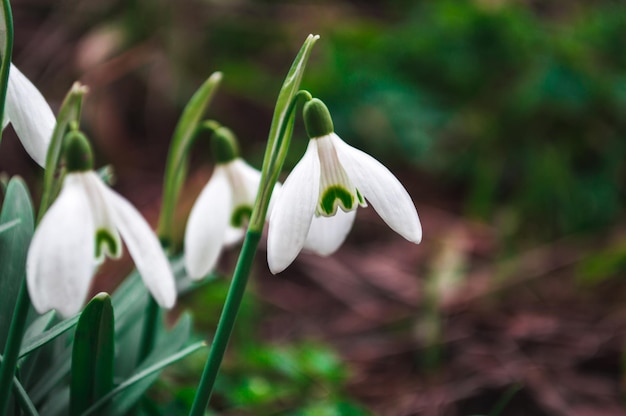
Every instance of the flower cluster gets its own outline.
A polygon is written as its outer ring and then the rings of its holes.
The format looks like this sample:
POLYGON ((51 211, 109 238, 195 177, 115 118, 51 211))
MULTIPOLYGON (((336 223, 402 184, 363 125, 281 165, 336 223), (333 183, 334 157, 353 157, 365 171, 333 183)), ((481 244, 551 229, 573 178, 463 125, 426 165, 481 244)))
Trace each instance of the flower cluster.
MULTIPOLYGON (((275 204, 270 205, 267 259, 271 273, 279 273, 289 266, 303 248, 324 256, 334 253, 343 243, 353 224, 358 206, 366 207, 368 201, 390 227, 411 242, 420 243, 422 235, 421 225, 415 208, 407 191, 393 174, 379 162, 367 154, 348 145, 335 134, 331 116, 326 106, 318 99, 311 99, 305 106, 303 112, 305 124, 310 140, 302 160, 297 164, 281 189, 279 184, 275 190, 275 204)), ((250 167, 239 157, 234 137, 228 130, 223 129, 214 135, 214 143, 220 143, 216 166, 212 177, 201 193, 190 214, 185 235, 185 256, 188 273, 194 278, 201 278, 214 267, 222 247, 234 244, 242 238, 242 217, 250 214, 260 179, 260 172, 250 167)))
MULTIPOLYGON (((33 304, 39 312, 54 309, 67 316, 78 312, 85 301, 93 275, 105 256, 117 258, 121 255, 123 238, 147 287, 160 305, 169 309, 175 303, 176 293, 174 279, 165 255, 150 227, 131 204, 104 184, 92 169, 91 150, 84 136, 74 132, 66 140, 67 172, 60 195, 43 218, 32 241, 27 260, 27 281, 33 304)), ((311 99, 304 106, 303 117, 309 141, 305 154, 282 186, 277 183, 268 213, 269 221, 267 259, 271 273, 279 273, 289 266, 303 249, 325 256, 332 254, 342 245, 354 223, 357 208, 370 204, 390 227, 411 242, 419 243, 422 236, 420 221, 410 196, 395 176, 376 159, 346 144, 335 132, 329 111, 320 99, 311 99)), ((213 174, 192 208, 185 231, 184 254, 186 269, 191 279, 200 279, 213 269, 223 249, 240 241, 253 208, 261 180, 261 173, 240 158, 236 139, 229 129, 221 127, 213 132, 212 148, 216 163, 213 174)), ((10 120, 28 152, 39 164, 44 165, 47 146, 55 123, 52 112, 39 92, 16 67, 12 66, 9 81, 5 124, 10 120)))

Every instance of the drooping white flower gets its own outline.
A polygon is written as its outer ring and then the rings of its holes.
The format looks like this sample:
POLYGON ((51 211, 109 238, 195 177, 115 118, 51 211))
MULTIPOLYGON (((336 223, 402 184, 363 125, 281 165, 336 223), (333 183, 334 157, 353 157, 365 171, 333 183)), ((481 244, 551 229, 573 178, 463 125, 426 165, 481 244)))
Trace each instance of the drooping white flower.
POLYGON ((93 276, 99 263, 107 256, 118 259, 121 255, 123 239, 147 288, 160 306, 170 308, 175 304, 176 296, 175 281, 167 259, 153 231, 138 211, 124 198, 108 187, 91 168, 91 158, 89 146, 85 138, 77 133, 70 137, 66 151, 67 173, 59 196, 46 213, 36 230, 28 251, 26 268, 28 290, 35 309, 41 313, 54 308, 62 315, 67 317, 79 312, 86 299, 93 276))
POLYGON ((304 119, 310 139, 306 152, 285 182, 270 217, 267 250, 268 264, 272 273, 279 273, 291 264, 301 250, 305 248, 321 255, 330 255, 340 247, 352 226, 358 206, 366 206, 366 199, 386 223, 395 231, 411 242, 417 243, 421 241, 422 231, 417 212, 407 191, 394 175, 377 160, 363 152, 348 145, 335 133, 328 109, 320 100, 314 99, 305 104, 304 119))
POLYGON ((5 116, 3 122, 3 129, 10 122, 13 126, 19 139, 27 152, 40 166, 44 167, 48 148, 56 121, 54 114, 39 90, 11 63, 5 106, 5 116))
POLYGON ((244 227, 252 211, 262 174, 239 157, 236 141, 231 131, 221 126, 213 135, 212 142, 216 165, 213 173, 194 204, 187 222, 184 243, 184 255, 187 272, 192 279, 200 279, 213 269, 223 248, 239 242, 244 236, 244 227))

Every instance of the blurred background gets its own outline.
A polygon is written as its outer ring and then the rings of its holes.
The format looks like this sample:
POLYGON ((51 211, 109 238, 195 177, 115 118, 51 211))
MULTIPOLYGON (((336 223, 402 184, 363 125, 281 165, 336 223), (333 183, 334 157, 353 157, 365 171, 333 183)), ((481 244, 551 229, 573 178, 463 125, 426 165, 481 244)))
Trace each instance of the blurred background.
MULTIPOLYGON (((38 86, 55 110, 75 79, 91 87, 84 106, 83 128, 94 143, 98 165, 112 164, 116 172, 116 188, 138 206, 154 225, 159 213, 163 169, 172 131, 186 102, 203 80, 216 70, 224 72, 224 81, 207 114, 236 132, 245 158, 259 168, 277 93, 296 53, 308 33, 320 34, 301 86, 328 103, 339 136, 378 158, 398 176, 412 195, 424 227, 424 242, 416 247, 391 231, 371 209, 362 209, 344 247, 327 259, 304 254, 280 276, 270 275, 261 249, 212 405, 215 415, 625 415, 623 354, 626 329, 626 229, 624 225, 626 136, 626 3, 608 0, 588 2, 555 0, 323 1, 315 2, 192 0, 14 0, 15 42, 13 62, 38 86)), ((214 330, 238 251, 224 254, 217 277, 179 302, 179 310, 192 309, 200 337, 214 330)), ((150 394, 169 414, 186 414, 205 359, 197 356, 169 370, 150 394)), ((41 171, 27 156, 10 130, 6 132, 0 148, 0 169, 27 177, 35 200, 39 199, 41 171)), ((181 239, 187 212, 213 170, 209 146, 200 141, 194 149, 190 176, 180 204, 178 223, 181 239)), ((112 290, 118 272, 130 270, 131 262, 108 262, 94 290, 112 290)), ((308 141, 298 120, 285 172, 299 160, 308 141)))

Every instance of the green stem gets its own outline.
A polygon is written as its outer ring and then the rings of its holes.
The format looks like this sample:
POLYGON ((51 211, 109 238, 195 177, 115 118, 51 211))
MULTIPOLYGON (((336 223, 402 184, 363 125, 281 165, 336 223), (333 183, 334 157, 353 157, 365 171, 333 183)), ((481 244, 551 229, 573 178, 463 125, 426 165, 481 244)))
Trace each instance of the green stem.
POLYGON ((6 413, 11 386, 16 369, 17 362, 19 357, 20 348, 25 329, 27 316, 30 306, 30 301, 26 285, 26 280, 23 279, 18 296, 7 338, 2 364, 0 367, 0 416, 4 416, 6 413))
POLYGON ((234 273, 233 278, 211 347, 210 351, 192 407, 190 416, 203 416, 209 402, 214 385, 237 315, 249 276, 251 268, 262 233, 248 229, 234 273))
POLYGON ((158 304, 152 296, 148 293, 148 301, 146 309, 138 358, 137 363, 139 364, 149 355, 153 348, 155 343, 157 320, 158 322, 160 308, 158 304))
POLYGON ((9 0, 2 0, 2 9, 4 17, 4 22, 6 33, 6 38, 4 48, 4 52, 2 55, 2 64, 0 68, 0 121, 4 119, 5 109, 5 104, 8 86, 8 82, 12 56, 13 44, 13 24, 12 13, 9 0))

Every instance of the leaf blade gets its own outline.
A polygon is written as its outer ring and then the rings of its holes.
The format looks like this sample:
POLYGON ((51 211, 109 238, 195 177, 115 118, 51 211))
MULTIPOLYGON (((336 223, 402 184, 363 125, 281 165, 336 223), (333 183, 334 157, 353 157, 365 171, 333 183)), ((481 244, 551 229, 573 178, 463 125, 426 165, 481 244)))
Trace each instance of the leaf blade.
MULTIPOLYGON (((17 297, 25 275, 25 267, 27 252, 34 230, 34 214, 30 195, 24 181, 18 177, 14 177, 9 182, 0 217, 0 223, 4 224, 18 220, 19 223, 6 230, 0 236, 0 317, 12 317, 17 297)), ((10 323, 11 319, 0 319, 0 345, 5 346, 10 323)))
POLYGON ((79 415, 100 398, 108 393, 113 387, 114 335, 114 321, 113 310, 110 296, 104 292, 95 296, 80 315, 76 329, 72 354, 70 393, 70 415, 75 416, 79 415))

